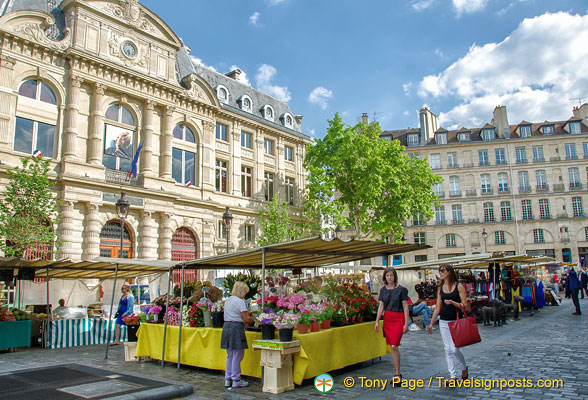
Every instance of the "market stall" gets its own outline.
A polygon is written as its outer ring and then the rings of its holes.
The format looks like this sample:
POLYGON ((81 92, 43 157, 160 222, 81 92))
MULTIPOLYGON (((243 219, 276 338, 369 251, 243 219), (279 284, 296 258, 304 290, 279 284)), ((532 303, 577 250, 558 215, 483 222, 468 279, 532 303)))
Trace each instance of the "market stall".
POLYGON ((31 320, 22 320, 20 321, 4 321, 0 322, 0 350, 21 347, 31 347, 31 320))

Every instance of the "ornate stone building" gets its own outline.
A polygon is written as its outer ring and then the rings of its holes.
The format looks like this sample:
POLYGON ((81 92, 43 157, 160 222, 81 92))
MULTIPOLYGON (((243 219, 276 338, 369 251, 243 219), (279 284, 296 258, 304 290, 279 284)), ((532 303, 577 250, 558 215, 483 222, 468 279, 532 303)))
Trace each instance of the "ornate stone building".
POLYGON ((2 0, 0 6, 0 184, 6 185, 6 171, 19 165, 19 158, 40 150, 44 156, 51 159, 52 178, 57 181, 56 194, 63 202, 58 230, 63 244, 54 255, 56 259, 92 259, 99 256, 119 257, 119 231, 115 203, 124 189, 132 206, 125 228, 123 257, 151 259, 192 259, 224 252, 226 247, 226 233, 221 219, 227 205, 235 217, 229 234, 231 251, 253 246, 259 226, 257 211, 275 193, 290 203, 293 217, 300 211, 298 194, 305 186, 304 154, 310 138, 301 131, 301 117, 291 113, 289 105, 238 81, 239 70, 223 75, 193 63, 187 48, 167 24, 136 0, 2 0), (128 173, 138 145, 142 143, 137 176, 129 178, 128 173))
POLYGON ((588 104, 573 109, 573 116, 565 121, 548 121, 537 123, 522 121, 516 125, 509 125, 505 106, 495 108, 492 121, 482 127, 447 130, 439 126, 437 116, 427 109, 420 110, 420 128, 382 132, 381 138, 389 140, 398 139, 406 148, 406 152, 428 159, 432 169, 444 178, 444 182, 434 187, 439 203, 433 220, 425 221, 417 216, 406 222, 405 235, 407 242, 430 244, 432 248, 409 256, 406 262, 432 260, 439 258, 484 252, 498 251, 512 254, 547 255, 562 261, 578 263, 585 259, 588 252, 588 220, 584 205, 587 201, 588 150, 588 104))

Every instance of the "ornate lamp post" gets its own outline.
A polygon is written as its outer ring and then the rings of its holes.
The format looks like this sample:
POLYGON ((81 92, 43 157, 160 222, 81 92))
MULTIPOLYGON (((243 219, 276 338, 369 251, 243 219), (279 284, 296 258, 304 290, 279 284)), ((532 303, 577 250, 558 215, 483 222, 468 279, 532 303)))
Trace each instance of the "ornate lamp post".
POLYGON ((124 221, 128 215, 128 213, 130 208, 130 204, 125 196, 125 191, 121 192, 121 197, 117 200, 116 204, 116 208, 117 214, 120 219, 120 250, 118 258, 122 258, 123 252, 123 241, 124 225, 124 221))
POLYGON ((225 227, 227 243, 226 247, 226 251, 228 254, 229 250, 229 236, 230 228, 233 217, 232 213, 230 211, 228 205, 225 212, 222 217, 225 227))
POLYGON ((488 234, 485 229, 486 228, 483 228, 482 235, 482 237, 484 241, 484 252, 487 253, 487 240, 488 234))

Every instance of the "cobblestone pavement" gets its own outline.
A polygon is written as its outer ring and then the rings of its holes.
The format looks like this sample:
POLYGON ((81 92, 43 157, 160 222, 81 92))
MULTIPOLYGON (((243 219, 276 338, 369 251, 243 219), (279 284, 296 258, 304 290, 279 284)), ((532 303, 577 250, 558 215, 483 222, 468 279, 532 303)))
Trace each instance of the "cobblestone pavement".
POLYGON ((111 347, 108 360, 104 360, 104 346, 93 346, 54 350, 33 349, 0 354, 0 373, 17 370, 72 362, 124 372, 138 373, 193 384, 194 394, 185 399, 313 399, 317 398, 366 399, 438 399, 461 398, 494 399, 506 396, 510 399, 534 399, 538 398, 569 399, 588 398, 588 348, 586 339, 588 335, 588 300, 580 300, 586 314, 582 316, 572 316, 573 307, 570 300, 566 299, 561 307, 546 307, 531 317, 523 313, 520 321, 513 321, 502 327, 488 327, 478 324, 483 342, 463 349, 469 368, 470 377, 477 379, 518 379, 527 378, 536 386, 539 379, 563 379, 564 388, 541 388, 535 387, 494 389, 439 387, 437 377, 448 377, 442 344, 438 329, 431 336, 423 331, 407 333, 402 339, 401 356, 402 373, 405 379, 422 379, 426 387, 414 390, 401 387, 392 388, 388 383, 385 389, 362 387, 360 377, 390 380, 394 373, 390 356, 331 373, 334 377, 334 389, 326 395, 316 391, 310 379, 293 391, 277 395, 262 393, 260 379, 249 379, 250 387, 226 391, 223 387, 223 372, 184 367, 180 370, 168 363, 163 370, 157 362, 124 362, 123 346, 111 347), (342 382, 348 377, 352 377, 356 383, 353 388, 346 388, 342 382), (427 387, 430 378, 431 386, 427 387))

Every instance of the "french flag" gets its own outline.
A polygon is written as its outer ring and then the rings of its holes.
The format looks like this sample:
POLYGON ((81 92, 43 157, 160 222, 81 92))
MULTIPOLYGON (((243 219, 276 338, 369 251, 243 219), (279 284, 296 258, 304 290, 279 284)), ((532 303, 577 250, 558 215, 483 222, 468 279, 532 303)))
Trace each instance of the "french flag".
POLYGON ((129 178, 132 176, 135 177, 137 176, 137 165, 141 150, 142 150, 142 142, 141 142, 138 147, 135 155, 132 162, 132 166, 131 169, 128 174, 129 178))
POLYGON ((185 184, 186 187, 190 187, 192 183, 189 179, 185 184))
POLYGON ((36 149, 32 154, 33 157, 36 158, 40 158, 42 156, 42 152, 40 150, 36 149))

